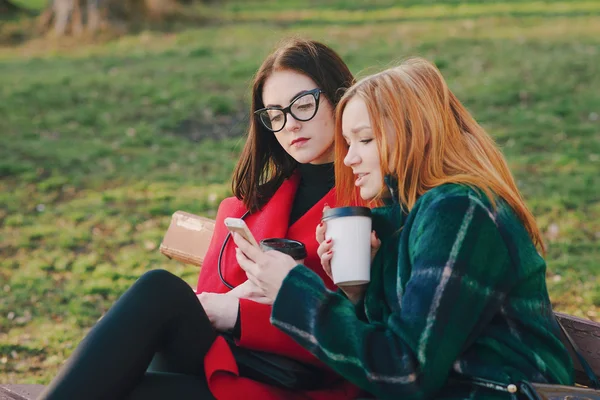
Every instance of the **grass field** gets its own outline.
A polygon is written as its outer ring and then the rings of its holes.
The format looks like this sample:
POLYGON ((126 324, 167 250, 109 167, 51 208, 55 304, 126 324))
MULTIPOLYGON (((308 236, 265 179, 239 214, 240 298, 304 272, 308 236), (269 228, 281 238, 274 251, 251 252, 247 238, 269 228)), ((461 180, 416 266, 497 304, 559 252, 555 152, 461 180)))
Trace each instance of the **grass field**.
MULTIPOLYGON (((153 268, 166 268, 194 284, 197 270, 169 261, 158 253, 158 246, 173 212, 180 209, 213 217, 219 201, 229 194, 229 178, 239 152, 247 122, 248 86, 263 57, 280 38, 298 33, 333 45, 359 76, 380 70, 409 55, 421 55, 437 63, 451 87, 500 144, 543 231, 548 245, 548 283, 555 308, 587 318, 600 320, 600 34, 600 7, 597 2, 478 1, 470 2, 377 1, 366 11, 359 1, 230 1, 220 9, 201 9, 220 22, 163 33, 150 30, 107 42, 91 40, 80 46, 43 38, 0 50, 0 382, 47 383, 86 332, 126 288, 143 272, 153 268)), ((36 8, 45 2, 19 2, 36 8)))

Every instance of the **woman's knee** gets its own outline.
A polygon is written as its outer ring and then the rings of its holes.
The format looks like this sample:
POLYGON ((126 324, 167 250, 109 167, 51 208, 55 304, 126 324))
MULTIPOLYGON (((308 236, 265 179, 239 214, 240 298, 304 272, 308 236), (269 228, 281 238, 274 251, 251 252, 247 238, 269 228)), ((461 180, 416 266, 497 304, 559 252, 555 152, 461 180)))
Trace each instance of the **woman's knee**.
POLYGON ((182 279, 166 270, 160 269, 152 270, 145 273, 136 281, 136 286, 143 287, 147 289, 160 291, 162 292, 169 291, 169 289, 180 289, 184 286, 187 287, 187 284, 182 279))

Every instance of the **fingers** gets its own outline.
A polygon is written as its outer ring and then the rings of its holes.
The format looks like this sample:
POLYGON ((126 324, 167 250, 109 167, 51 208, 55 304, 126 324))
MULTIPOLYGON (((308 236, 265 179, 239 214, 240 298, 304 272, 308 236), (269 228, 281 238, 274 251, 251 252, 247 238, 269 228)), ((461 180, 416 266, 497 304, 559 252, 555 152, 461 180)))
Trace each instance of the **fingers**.
POLYGON ((332 239, 329 239, 329 240, 321 242, 317 250, 317 255, 320 257, 327 252, 331 250, 333 246, 332 239))
POLYGON ((370 242, 371 240, 371 262, 374 259, 378 251, 381 246, 381 240, 377 238, 376 232, 372 230, 370 242))
MULTIPOLYGON (((321 222, 317 227, 316 230, 316 239, 318 243, 325 241, 326 223, 322 221, 321 222)), ((326 203, 323 209, 323 213, 331 208, 326 203)))
POLYGON ((375 231, 373 230, 371 233, 370 242, 371 240, 371 248, 375 250, 378 250, 381 245, 381 240, 379 239, 378 238, 375 231))
POLYGON ((246 255, 241 248, 236 248, 236 259, 241 268, 249 275, 256 275, 257 271, 257 265, 250 259, 246 255))
POLYGON ((259 266, 251 260, 238 248, 236 250, 236 258, 240 266, 246 273, 249 282, 255 286, 257 290, 262 291, 262 287, 258 278, 257 277, 259 270, 259 266))
POLYGON ((245 256, 251 260, 256 261, 257 259, 263 252, 259 249, 255 247, 247 241, 240 235, 234 232, 232 236, 236 245, 245 255, 245 256))
POLYGON ((328 276, 332 279, 333 279, 331 269, 331 260, 333 256, 333 252, 334 251, 330 250, 328 252, 324 253, 321 257, 321 263, 324 270, 328 276))
POLYGON ((256 292, 250 297, 249 298, 253 300, 254 300, 258 297, 264 297, 264 294, 259 284, 260 283, 256 277, 252 275, 247 273, 248 281, 250 281, 256 288, 256 292))
POLYGON ((315 235, 316 237, 316 239, 319 244, 323 242, 325 239, 326 227, 326 223, 324 222, 322 222, 318 225, 317 226, 315 235))
POLYGON ((317 253, 320 258, 322 267, 328 276, 332 278, 330 261, 331 261, 333 254, 333 241, 331 238, 323 242, 322 241, 317 250, 317 253))

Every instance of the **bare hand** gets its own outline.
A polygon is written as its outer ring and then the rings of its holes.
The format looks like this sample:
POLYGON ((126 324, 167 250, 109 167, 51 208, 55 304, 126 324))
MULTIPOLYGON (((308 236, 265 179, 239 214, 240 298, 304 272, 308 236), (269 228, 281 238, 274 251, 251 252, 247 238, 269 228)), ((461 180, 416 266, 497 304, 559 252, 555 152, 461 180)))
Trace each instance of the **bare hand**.
POLYGON ((288 274, 298 263, 290 256, 278 251, 269 251, 265 252, 253 246, 238 234, 233 234, 234 241, 238 247, 236 250, 236 258, 241 268, 246 272, 249 281, 259 288, 270 303, 274 302, 285 278, 288 274))
POLYGON ((235 297, 239 299, 249 299, 259 303, 270 304, 270 300, 266 298, 260 288, 254 284, 249 280, 236 287, 230 291, 226 293, 226 295, 235 297))
MULTIPOLYGON (((317 226, 316 231, 316 239, 319 244, 326 240, 325 239, 326 227, 326 223, 323 221, 317 226)), ((330 209, 330 208, 327 204, 323 209, 323 213, 326 213, 324 212, 330 209)))
MULTIPOLYGON (((324 221, 316 227, 316 239, 319 244, 317 251, 318 256, 320 257, 322 266, 326 274, 333 280, 331 269, 331 260, 333 256, 333 241, 331 238, 326 241, 326 223, 324 221)), ((369 284, 361 284, 363 285, 345 286, 338 286, 353 303, 357 303, 364 294, 368 285, 369 284)), ((381 241, 377 237, 375 231, 372 231, 370 239, 371 243, 371 261, 373 260, 381 245, 381 241)), ((326 205, 325 211, 328 207, 326 205)))
POLYGON ((233 329, 237 320, 239 305, 239 299, 233 296, 222 294, 204 292, 197 295, 197 296, 205 311, 212 325, 216 330, 224 332, 233 329))

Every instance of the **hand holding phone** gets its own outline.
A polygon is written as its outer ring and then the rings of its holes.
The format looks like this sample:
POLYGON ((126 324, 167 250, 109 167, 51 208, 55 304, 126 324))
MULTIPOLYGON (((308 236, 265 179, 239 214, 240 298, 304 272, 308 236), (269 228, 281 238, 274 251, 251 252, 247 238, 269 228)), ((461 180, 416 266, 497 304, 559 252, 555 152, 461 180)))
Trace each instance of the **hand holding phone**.
POLYGON ((237 218, 227 217, 229 218, 225 218, 224 222, 226 226, 230 232, 234 233, 234 232, 239 234, 246 240, 254 246, 260 248, 259 244, 257 242, 250 231, 243 219, 237 218))

